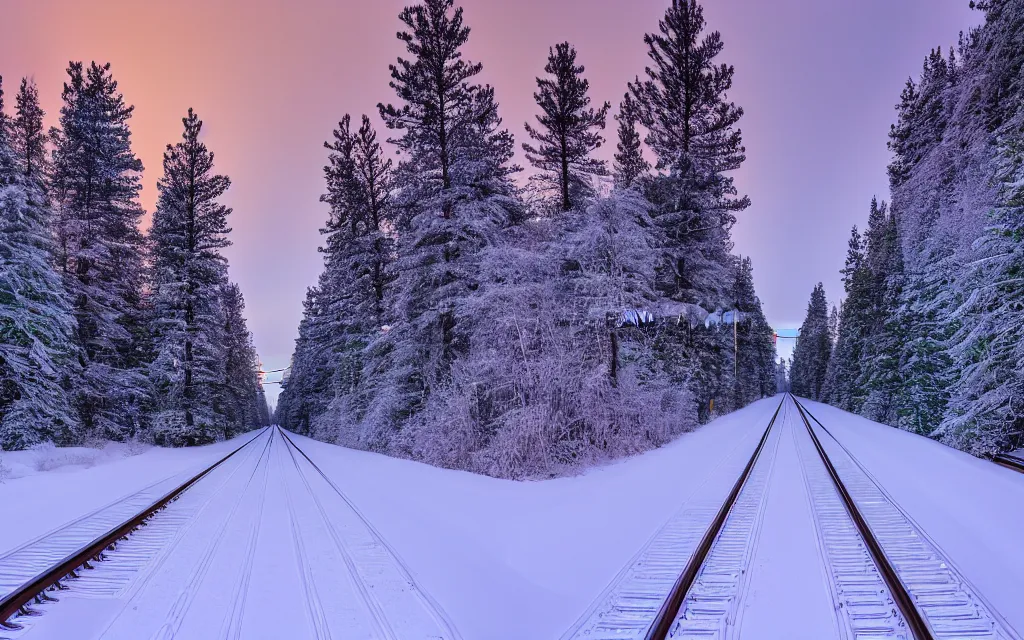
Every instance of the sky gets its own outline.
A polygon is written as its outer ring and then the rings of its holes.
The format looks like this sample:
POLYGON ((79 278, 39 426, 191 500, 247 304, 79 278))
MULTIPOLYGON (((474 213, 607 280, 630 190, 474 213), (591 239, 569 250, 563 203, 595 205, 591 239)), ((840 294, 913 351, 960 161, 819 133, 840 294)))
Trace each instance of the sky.
MULTIPOLYGON (((402 26, 397 17, 407 0, 187 0, 140 2, 135 0, 1 0, 0 71, 12 103, 18 77, 34 76, 51 125, 56 123, 68 60, 109 62, 127 102, 136 106, 131 123, 134 150, 146 166, 142 204, 153 211, 164 148, 181 136, 181 118, 192 106, 204 121, 204 140, 216 156, 216 170, 234 181, 224 201, 232 208, 231 276, 245 293, 249 326, 266 370, 288 366, 307 287, 315 283, 323 262, 317 251, 327 210, 318 200, 323 189, 324 142, 344 114, 370 114, 379 126, 376 104, 395 100, 387 67, 404 51, 395 34, 402 26)), ((958 33, 980 22, 981 15, 959 0, 703 0, 709 28, 720 31, 726 46, 719 60, 736 66, 731 100, 746 110, 741 124, 748 160, 735 175, 739 190, 752 198, 733 231, 737 253, 753 258, 757 291, 770 323, 780 330, 799 327, 814 283, 822 281, 832 302, 842 299, 840 275, 851 225, 864 225, 871 196, 887 199, 887 135, 904 82, 917 74, 930 48, 956 44, 958 33)), ((619 103, 628 81, 644 71, 647 60, 643 34, 654 31, 670 0, 460 0, 472 32, 464 53, 485 66, 480 80, 494 85, 506 127, 524 142, 523 123, 537 115, 532 95, 550 46, 568 39, 578 50, 594 101, 619 103)), ((604 158, 614 148, 614 122, 609 123, 604 158)), ((780 341, 780 353, 787 355, 788 341, 780 341)))

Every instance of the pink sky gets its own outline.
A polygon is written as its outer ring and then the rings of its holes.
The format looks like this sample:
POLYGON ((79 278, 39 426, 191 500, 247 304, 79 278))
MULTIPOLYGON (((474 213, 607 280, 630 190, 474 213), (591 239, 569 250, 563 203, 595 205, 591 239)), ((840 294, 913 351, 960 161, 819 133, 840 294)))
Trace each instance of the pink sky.
MULTIPOLYGON (((186 0, 140 2, 136 0, 4 0, 0 32, 0 69, 9 96, 22 75, 34 75, 51 125, 55 124, 68 60, 109 61, 127 101, 137 107, 131 124, 135 150, 145 165, 143 205, 152 211, 164 146, 180 137, 180 118, 193 106, 205 123, 206 142, 217 156, 217 170, 230 176, 234 184, 225 202, 234 207, 230 273, 246 293, 249 325, 267 369, 288 365, 306 287, 314 283, 321 268, 318 231, 327 213, 317 199, 322 190, 323 142, 344 113, 376 115, 376 103, 393 100, 387 67, 402 51, 397 14, 407 2, 396 0, 186 0)), ((779 328, 799 325, 813 283, 824 280, 830 300, 841 299, 840 276, 850 225, 863 225, 870 196, 887 197, 885 140, 903 82, 918 72, 929 47, 955 44, 958 32, 981 19, 964 0, 704 0, 709 25, 722 32, 726 47, 721 59, 737 67, 733 99, 747 111, 741 125, 749 156, 737 182, 754 203, 734 229, 737 251, 754 259, 757 289, 770 321, 779 328)), ((647 60, 642 34, 655 30, 668 0, 463 0, 467 24, 473 29, 466 55, 484 64, 483 81, 494 84, 506 126, 523 142, 523 122, 533 117, 534 78, 542 71, 549 45, 567 39, 575 45, 591 82, 594 101, 619 102, 627 81, 642 73, 647 60)))

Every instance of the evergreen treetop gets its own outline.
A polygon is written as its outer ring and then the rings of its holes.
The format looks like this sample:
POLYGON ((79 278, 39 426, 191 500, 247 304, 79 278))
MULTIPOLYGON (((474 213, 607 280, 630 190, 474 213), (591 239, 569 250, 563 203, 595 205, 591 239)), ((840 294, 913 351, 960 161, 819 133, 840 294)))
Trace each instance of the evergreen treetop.
POLYGON ((530 163, 542 172, 536 177, 544 186, 556 188, 559 196, 561 210, 568 211, 581 204, 581 199, 593 196, 594 190, 590 182, 593 177, 608 175, 604 161, 590 156, 604 143, 600 131, 604 129, 610 104, 606 101, 598 110, 590 107, 589 82, 583 75, 585 67, 576 64, 577 52, 567 41, 551 47, 545 70, 547 77, 537 78, 538 91, 534 93, 534 98, 542 113, 537 116, 539 129, 525 123, 526 132, 538 145, 524 143, 523 148, 530 163))

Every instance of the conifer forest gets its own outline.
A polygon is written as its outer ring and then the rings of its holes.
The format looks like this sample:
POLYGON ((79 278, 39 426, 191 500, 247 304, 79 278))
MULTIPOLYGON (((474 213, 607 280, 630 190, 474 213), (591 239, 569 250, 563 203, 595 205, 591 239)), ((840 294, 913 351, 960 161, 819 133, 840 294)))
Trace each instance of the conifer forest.
POLYGON ((977 1, 983 20, 949 48, 934 48, 898 97, 889 138, 889 192, 865 203, 866 223, 851 230, 840 291, 813 290, 792 359, 783 362, 754 284, 755 264, 734 249, 732 232, 752 202, 733 181, 746 159, 743 106, 734 103, 729 49, 697 0, 673 0, 643 39, 648 61, 616 96, 594 95, 587 60, 570 42, 553 43, 535 74, 535 117, 524 124, 503 121, 498 88, 483 82, 484 63, 471 58, 473 2, 422 0, 402 10, 396 23, 402 54, 379 73, 390 93, 366 97, 364 112, 344 114, 323 136, 321 274, 306 293, 294 350, 273 415, 266 399, 242 290, 231 278, 224 250, 232 244, 229 177, 219 172, 197 111, 181 113, 180 138, 168 140, 161 167, 144 167, 133 149, 133 109, 106 62, 70 61, 63 87, 37 87, 33 79, 0 78, 0 448, 19 451, 48 441, 60 446, 107 440, 186 446, 209 444, 270 423, 325 442, 503 478, 543 478, 657 448, 704 423, 782 391, 823 402, 986 458, 1024 444, 1024 1, 977 1), (157 183, 156 208, 146 212, 139 200, 144 176, 157 183), (38 92, 61 91, 60 112, 45 114, 38 92))
POLYGON ((919 77, 908 80, 897 104, 896 117, 888 137, 892 160, 888 167, 890 201, 871 200, 865 226, 851 230, 844 268, 842 303, 829 308, 820 285, 812 293, 790 371, 793 392, 922 435, 985 458, 1024 446, 1024 110, 1024 4, 998 0, 971 4, 984 13, 984 25, 963 33, 955 46, 928 52, 919 77))

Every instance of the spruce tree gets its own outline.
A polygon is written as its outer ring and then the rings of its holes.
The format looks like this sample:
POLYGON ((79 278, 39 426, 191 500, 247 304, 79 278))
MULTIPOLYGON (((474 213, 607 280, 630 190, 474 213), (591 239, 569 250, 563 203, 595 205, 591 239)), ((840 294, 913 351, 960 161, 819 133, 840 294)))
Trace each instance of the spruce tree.
POLYGON ((754 289, 752 260, 748 257, 736 260, 734 280, 731 295, 731 308, 742 313, 743 321, 730 328, 734 330, 735 376, 732 406, 737 409, 761 398, 775 393, 775 362, 776 354, 773 338, 773 331, 763 313, 760 301, 754 289))
POLYGON ((697 303, 711 309, 721 303, 729 282, 730 231, 737 212, 749 207, 749 198, 739 197, 728 172, 738 169, 746 157, 738 124, 744 112, 726 97, 732 85, 733 67, 715 62, 724 47, 719 32, 705 33, 703 10, 696 0, 674 0, 659 25, 659 32, 644 37, 652 64, 647 69, 645 78, 630 85, 644 126, 648 131, 647 143, 657 156, 657 168, 664 172, 648 195, 655 206, 655 220, 665 231, 666 245, 660 285, 664 294, 677 301, 697 303))
POLYGON ((390 314, 392 328, 374 348, 367 374, 382 385, 374 395, 369 421, 378 435, 370 436, 375 446, 383 446, 404 419, 419 411, 434 386, 449 381, 452 363, 469 348, 467 337, 471 316, 464 316, 457 304, 477 288, 480 250, 497 240, 499 229, 522 218, 510 175, 519 168, 511 165, 513 138, 501 128, 493 88, 473 83, 483 66, 464 60, 462 50, 470 31, 464 24, 462 8, 454 8, 453 0, 427 0, 402 11, 399 17, 409 30, 397 34, 411 56, 392 65, 392 83, 400 104, 378 107, 387 127, 400 135, 391 139, 403 156, 396 173, 396 205, 402 212, 399 231, 396 295, 390 314))
POLYGON ((75 324, 70 303, 60 277, 53 269, 53 240, 50 228, 52 215, 44 189, 43 163, 38 160, 36 142, 42 139, 41 110, 35 93, 24 81, 17 97, 17 114, 13 120, 4 111, 2 79, 0 77, 0 449, 21 449, 46 440, 64 445, 76 442, 82 435, 79 418, 69 399, 78 375, 77 349, 74 345, 75 324), (17 142, 27 139, 28 145, 17 142))
POLYGON ((86 66, 73 61, 68 68, 69 79, 64 88, 59 128, 50 131, 54 146, 51 197, 56 214, 57 264, 73 302, 78 342, 84 354, 84 384, 77 386, 75 402, 87 434, 114 439, 134 437, 145 429, 145 416, 152 392, 145 375, 147 352, 143 294, 145 277, 144 240, 138 225, 143 213, 138 201, 143 166, 132 150, 128 124, 134 108, 126 105, 107 64, 86 66))
POLYGON ((834 405, 849 411, 858 411, 864 399, 864 393, 857 385, 860 379, 863 365, 862 357, 870 307, 869 294, 870 275, 865 262, 864 241, 855 225, 851 232, 845 266, 842 272, 846 298, 843 303, 833 352, 830 359, 823 389, 823 398, 834 405))
POLYGON ((584 66, 576 64, 577 52, 568 42, 563 42, 550 49, 545 71, 549 76, 537 79, 538 90, 533 96, 542 113, 537 116, 539 129, 525 123, 525 129, 536 145, 524 143, 523 148, 530 163, 541 172, 532 178, 546 190, 558 192, 559 209, 569 211, 594 195, 592 180, 596 177, 608 175, 604 161, 591 157, 604 141, 599 131, 604 129, 610 104, 606 102, 598 109, 590 108, 589 83, 583 76, 584 66))
POLYGON ((327 191, 320 199, 331 207, 328 222, 321 231, 327 238, 324 249, 324 268, 317 286, 309 290, 302 329, 293 360, 293 375, 283 394, 289 427, 302 433, 314 433, 314 427, 333 440, 354 444, 358 437, 358 427, 370 393, 369 382, 363 375, 365 351, 386 321, 386 297, 393 281, 394 246, 388 231, 396 222, 391 204, 392 162, 385 157, 368 117, 363 116, 359 131, 352 131, 350 116, 346 115, 325 147, 329 150, 329 163, 324 169, 327 191))
POLYGON ((42 185, 49 173, 49 161, 46 154, 46 146, 49 140, 44 124, 45 111, 40 106, 37 87, 33 81, 23 77, 16 99, 16 116, 11 122, 9 134, 11 146, 21 163, 23 174, 37 181, 42 185))
POLYGON ((794 353, 790 374, 792 392, 797 395, 814 400, 820 399, 832 348, 828 327, 828 306, 823 286, 819 282, 812 292, 805 319, 800 328, 800 335, 794 353))
POLYGON ((639 108, 631 93, 627 92, 620 104, 619 112, 616 117, 619 124, 617 150, 615 157, 614 173, 616 187, 623 189, 631 188, 641 178, 647 175, 650 170, 650 163, 644 158, 642 150, 642 140, 636 125, 640 122, 639 108))
MULTIPOLYGON (((707 32, 702 7, 694 0, 674 0, 659 24, 659 32, 645 35, 650 61, 645 77, 630 84, 630 91, 636 102, 640 122, 647 131, 646 144, 655 153, 658 175, 645 185, 645 195, 652 205, 652 216, 662 238, 657 257, 659 294, 677 303, 696 304, 709 310, 727 307, 733 271, 730 233, 737 212, 749 206, 749 198, 738 196, 729 172, 738 169, 746 158, 738 125, 744 111, 728 100, 734 68, 716 61, 724 48, 719 32, 707 32)), ((730 408, 732 395, 731 337, 720 331, 684 331, 680 325, 666 329, 659 341, 660 356, 676 383, 689 385, 703 420, 710 417, 711 401, 726 411, 730 408)))
POLYGON ((254 429, 261 424, 261 404, 265 408, 265 401, 257 375, 258 359, 244 315, 245 302, 238 284, 228 282, 222 285, 219 292, 222 324, 220 333, 222 337, 221 353, 223 360, 219 369, 220 377, 215 386, 218 392, 213 408, 224 415, 224 438, 254 429))
POLYGON ((158 183, 159 198, 150 234, 153 256, 153 308, 151 324, 156 357, 150 368, 150 377, 154 384, 156 405, 153 433, 157 442, 181 446, 207 443, 225 434, 224 408, 218 406, 217 389, 224 361, 221 327, 221 289, 226 283, 226 260, 220 251, 229 246, 227 219, 232 210, 219 202, 231 184, 227 176, 213 174, 214 156, 200 139, 203 123, 190 108, 183 122, 182 142, 167 146, 163 159, 164 175, 158 183))

